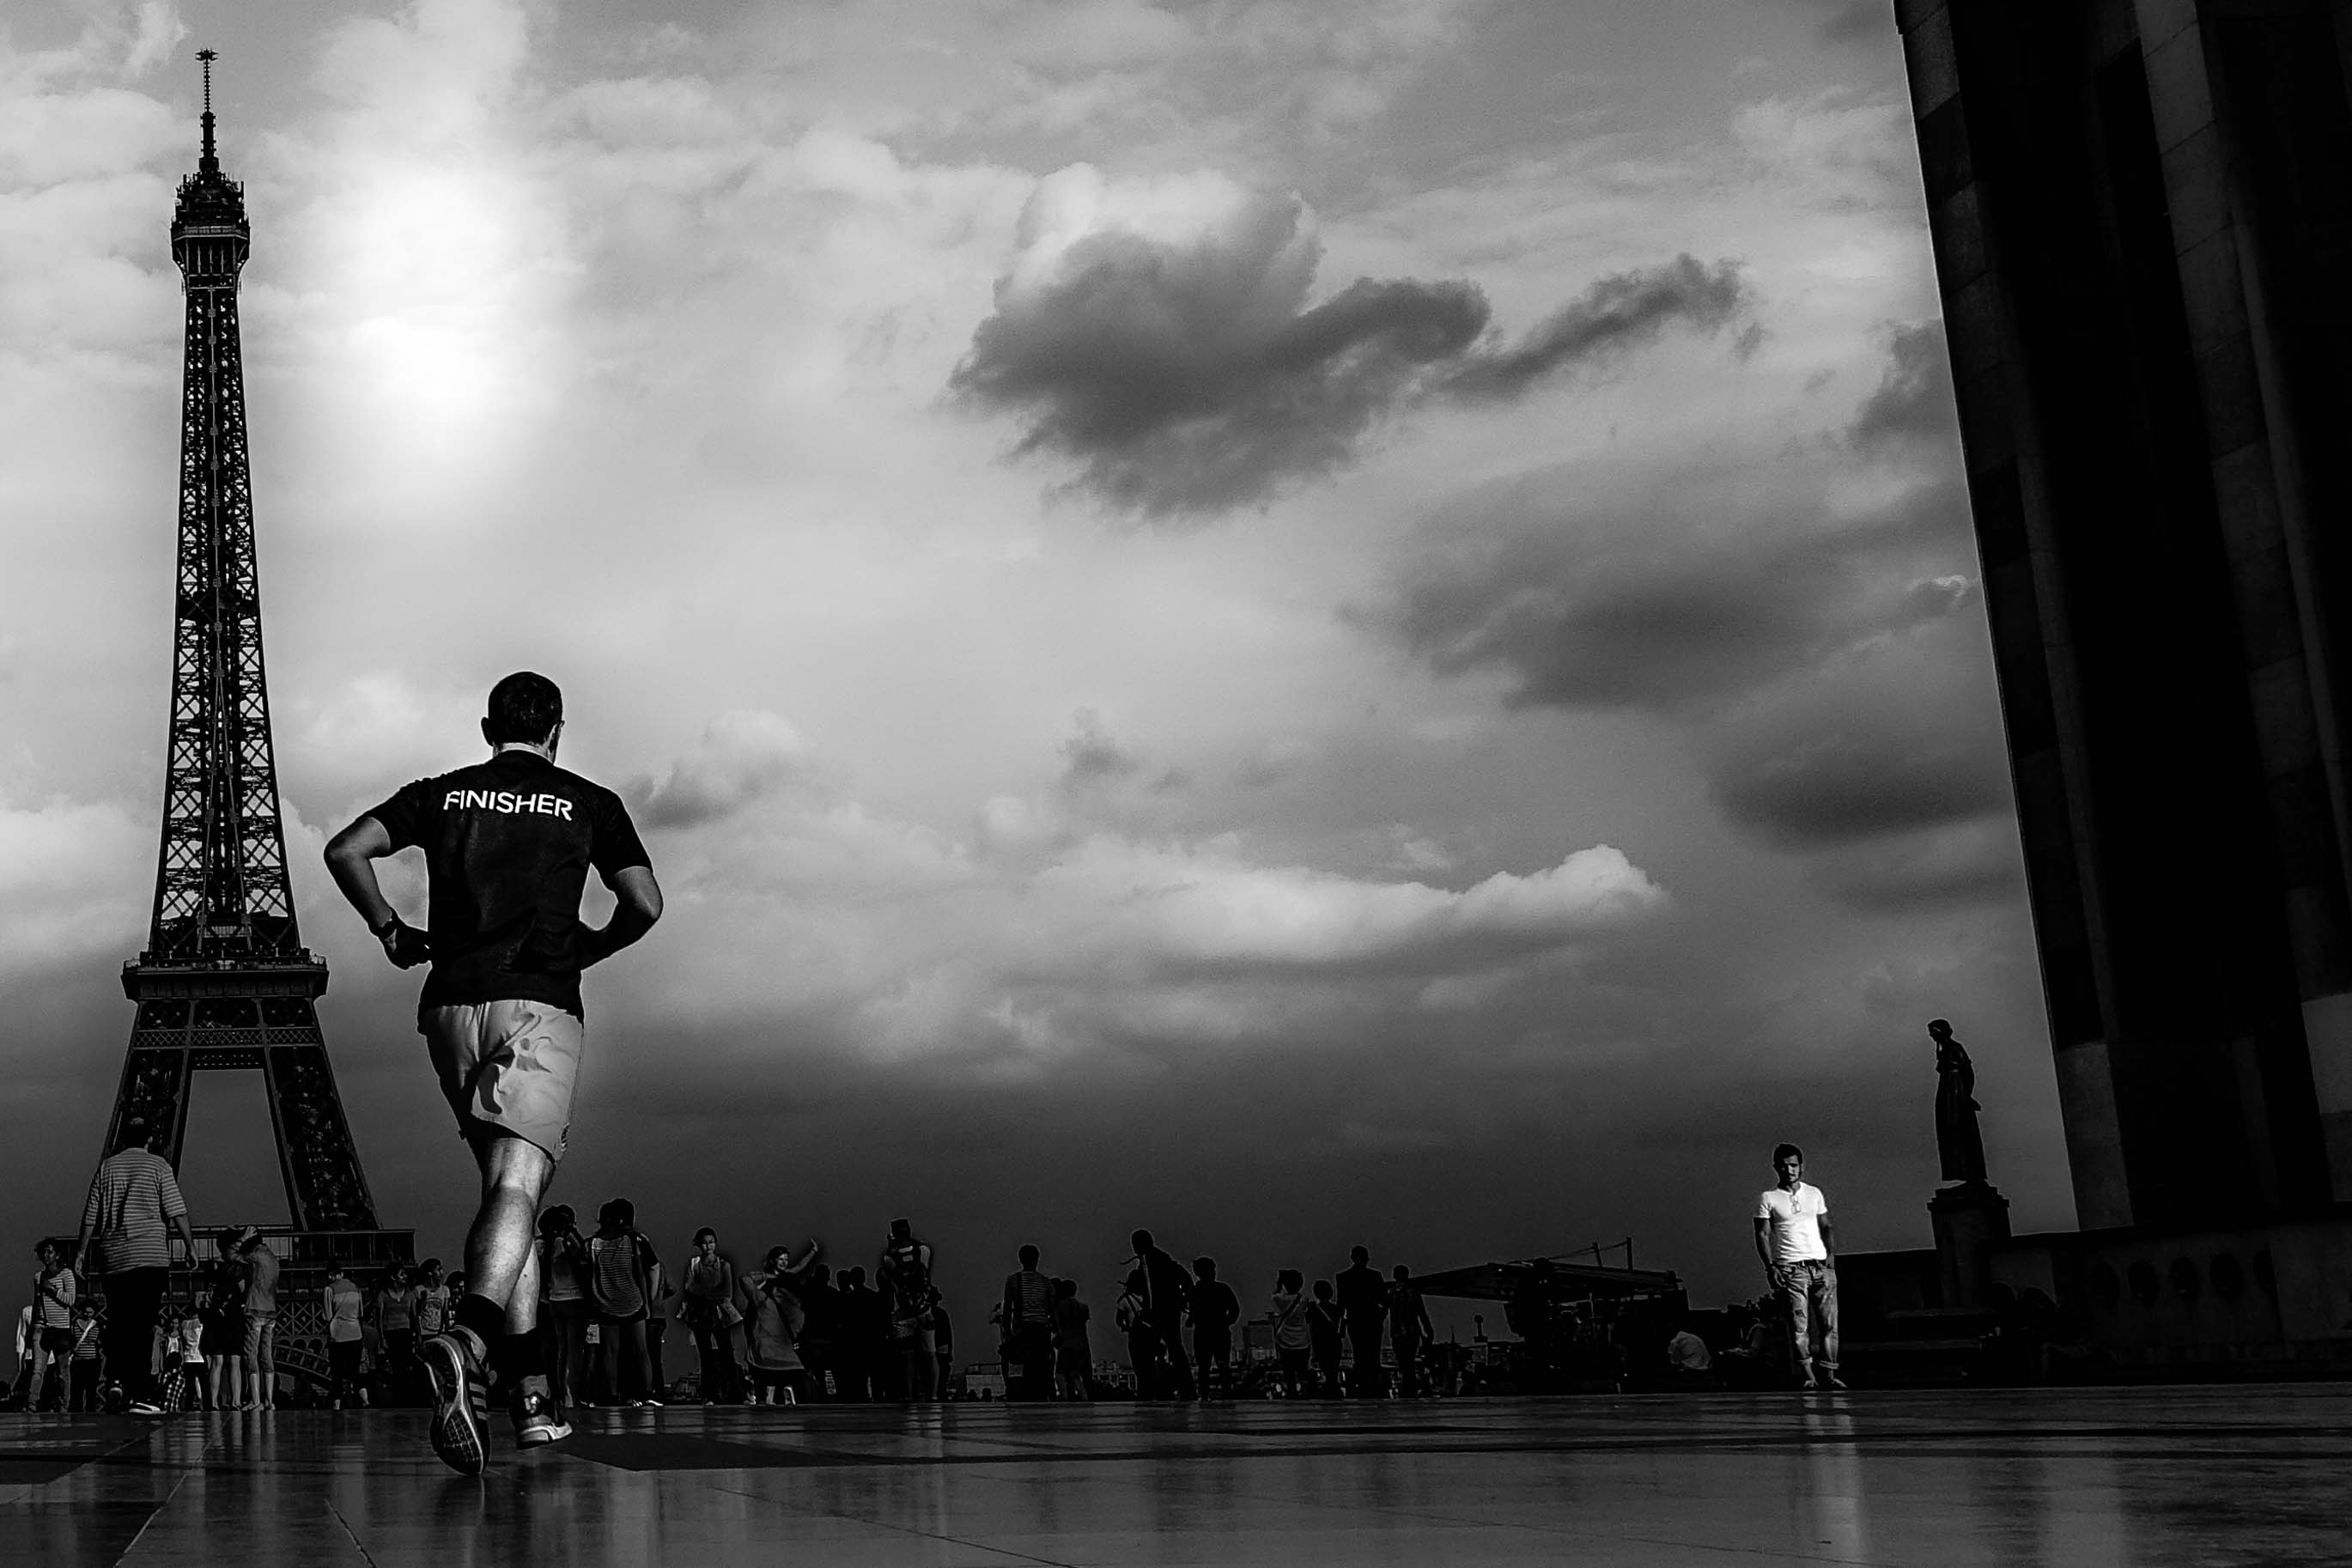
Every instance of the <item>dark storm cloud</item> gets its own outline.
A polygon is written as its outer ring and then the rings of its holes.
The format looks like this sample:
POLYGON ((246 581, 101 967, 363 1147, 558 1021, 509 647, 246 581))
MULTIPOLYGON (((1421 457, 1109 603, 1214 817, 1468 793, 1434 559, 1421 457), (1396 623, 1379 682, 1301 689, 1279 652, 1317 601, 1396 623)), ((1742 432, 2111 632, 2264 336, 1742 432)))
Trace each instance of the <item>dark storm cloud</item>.
POLYGON ((1951 724, 1940 716, 1879 713, 1862 717, 1826 733, 1782 735, 1722 768, 1712 793, 1729 821, 1782 848, 1810 850, 1930 827, 1979 816, 2007 805, 2009 793, 1997 735, 1987 736, 1979 723, 1951 724))
POLYGON ((1840 904, 1882 912, 1945 908, 2015 897, 2019 867, 2009 774, 1990 664, 1976 595, 1955 585, 1941 599, 1946 612, 1918 620, 1907 632, 1872 639, 1825 666, 1759 695, 1715 724, 1702 739, 1709 795, 1731 827, 1769 848, 1807 858, 1809 879, 1840 904))
POLYGON ((1944 330, 1938 320, 1895 328, 1889 342, 1889 360, 1877 388, 1861 404, 1844 434, 1853 447, 1866 451, 1910 442, 1951 446, 1957 439, 1957 415, 1944 330))
POLYGON ((1066 766, 1060 782, 1064 790, 1081 790, 1132 775, 1141 767, 1140 759, 1118 744, 1104 729, 1097 714, 1090 710, 1080 710, 1075 716, 1076 732, 1060 747, 1066 766))
POLYGON ((1672 710, 1720 704, 1872 637, 1890 634, 1948 612, 1966 536, 1958 487, 1940 483, 1916 487, 1874 516, 1832 522, 1819 493, 1759 464, 1751 470, 1643 476, 1616 494, 1581 500, 1577 476, 1544 473, 1432 524, 1429 551, 1406 574, 1391 605, 1361 618, 1382 626, 1441 675, 1491 668, 1508 673, 1515 704, 1574 708, 1672 710))
POLYGON ((1036 277, 1007 278, 950 381, 950 394, 974 408, 1018 415, 1026 426, 1014 450, 1076 459, 1076 485, 1118 507, 1152 517, 1215 513, 1265 500, 1287 482, 1331 472, 1352 459, 1365 435, 1381 417, 1434 396, 1467 403, 1505 403, 1577 366, 1602 363, 1678 326, 1710 331, 1730 321, 1748 298, 1734 262, 1706 266, 1690 257, 1601 279, 1516 344, 1496 340, 1485 292, 1468 281, 1360 279, 1319 305, 1303 305, 1315 250, 1297 202, 1259 197, 1186 245, 1117 229, 1091 234, 1069 245, 1036 277))
POLYGON ((1725 259, 1710 268, 1685 253, 1661 267, 1605 277, 1549 319, 1515 347, 1468 358, 1445 384, 1447 393, 1467 400, 1506 400, 1521 396, 1538 382, 1570 365, 1594 361, 1649 342, 1675 324, 1709 331, 1728 323, 1747 304, 1748 293, 1736 264, 1725 259))
POLYGON ((625 791, 642 825, 650 829, 689 829, 724 818, 782 789, 801 773, 804 751, 798 736, 785 721, 766 712, 734 712, 711 722, 695 751, 677 759, 663 780, 636 779, 625 791))
POLYGON ((2021 900, 2023 889, 2022 858, 2013 823, 1992 812, 1973 820, 1862 843, 1816 857, 1808 868, 1808 879, 1831 899, 1848 908, 1875 914, 1909 914, 2021 900))
POLYGON ((1895 31, 1892 0, 1805 0, 1805 7, 1820 16, 1819 34, 1825 41, 1851 43, 1879 39, 1895 31))

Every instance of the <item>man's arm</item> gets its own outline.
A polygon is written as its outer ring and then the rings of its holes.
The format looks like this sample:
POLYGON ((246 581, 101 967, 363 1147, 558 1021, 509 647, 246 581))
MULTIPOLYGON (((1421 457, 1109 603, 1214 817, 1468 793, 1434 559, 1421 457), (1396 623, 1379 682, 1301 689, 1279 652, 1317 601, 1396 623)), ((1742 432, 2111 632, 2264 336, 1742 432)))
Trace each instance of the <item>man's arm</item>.
POLYGON ((373 862, 395 852, 389 830, 371 814, 356 819, 334 837, 325 848, 324 860, 336 885, 370 930, 378 935, 387 957, 398 967, 408 968, 430 956, 426 935, 406 925, 384 897, 373 862))
POLYGON ((187 1217, 184 1200, 177 1184, 175 1175, 167 1166, 159 1184, 161 1204, 167 1226, 177 1235, 184 1248, 184 1259, 191 1264, 195 1260, 195 1244, 187 1217))
POLYGON ((604 928, 587 931, 584 963, 591 966, 642 938, 659 919, 663 909, 663 898, 650 866, 623 868, 604 879, 618 900, 614 914, 604 928))
POLYGON ((1823 1245, 1826 1263, 1833 1267, 1836 1255, 1833 1225, 1830 1215, 1825 1211, 1818 1215, 1819 1233, 1823 1245))
POLYGON ((1769 1237, 1770 1220, 1766 1217, 1759 1216, 1754 1223, 1754 1236, 1756 1250, 1760 1260, 1770 1274, 1774 1268, 1769 1247, 1769 1237))

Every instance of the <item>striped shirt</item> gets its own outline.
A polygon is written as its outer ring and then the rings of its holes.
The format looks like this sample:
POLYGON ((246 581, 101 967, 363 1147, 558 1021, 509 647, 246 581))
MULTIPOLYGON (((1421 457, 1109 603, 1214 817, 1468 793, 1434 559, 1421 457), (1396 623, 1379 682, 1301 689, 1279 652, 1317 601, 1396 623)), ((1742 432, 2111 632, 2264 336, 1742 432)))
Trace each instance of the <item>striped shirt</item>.
POLYGON ((170 1266, 168 1221, 185 1221, 186 1208, 171 1164, 144 1148, 128 1148, 106 1159, 98 1169, 86 1200, 81 1224, 91 1238, 91 1272, 105 1273, 170 1266))
POLYGON ((1051 1327, 1054 1288, 1050 1279, 1036 1269, 1024 1269, 1007 1277, 1005 1283, 1005 1318, 1009 1325, 1021 1328, 1051 1327))
POLYGON ((54 1276, 37 1273, 35 1279, 34 1328, 38 1329, 67 1329, 72 1327, 72 1307, 76 1298, 77 1279, 71 1268, 60 1268, 54 1276))

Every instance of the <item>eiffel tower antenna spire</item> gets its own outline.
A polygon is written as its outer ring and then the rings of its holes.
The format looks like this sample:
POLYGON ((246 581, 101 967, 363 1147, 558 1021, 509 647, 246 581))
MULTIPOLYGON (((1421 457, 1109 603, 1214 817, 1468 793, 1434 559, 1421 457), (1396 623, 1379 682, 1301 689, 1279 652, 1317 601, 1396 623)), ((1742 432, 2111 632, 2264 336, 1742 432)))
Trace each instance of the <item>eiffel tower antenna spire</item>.
POLYGON ((217 51, 207 47, 197 52, 196 58, 202 62, 204 106, 201 121, 202 139, 199 168, 202 173, 218 174, 219 168, 215 138, 215 119, 212 105, 212 64, 218 58, 217 51))

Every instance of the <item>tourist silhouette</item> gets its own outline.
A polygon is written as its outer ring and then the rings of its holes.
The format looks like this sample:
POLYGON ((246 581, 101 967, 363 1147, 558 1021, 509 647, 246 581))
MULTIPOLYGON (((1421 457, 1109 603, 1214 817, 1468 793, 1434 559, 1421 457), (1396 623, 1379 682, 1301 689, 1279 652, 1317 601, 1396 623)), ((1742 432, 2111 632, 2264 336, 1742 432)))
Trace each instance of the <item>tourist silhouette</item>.
POLYGON ((1386 1286, 1380 1274, 1370 1266, 1368 1248, 1359 1245, 1350 1250, 1351 1266, 1339 1274, 1336 1280, 1337 1301, 1354 1355, 1353 1385, 1350 1392, 1358 1397, 1381 1397, 1386 1390, 1380 1358, 1381 1331, 1386 1312, 1386 1286))

